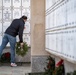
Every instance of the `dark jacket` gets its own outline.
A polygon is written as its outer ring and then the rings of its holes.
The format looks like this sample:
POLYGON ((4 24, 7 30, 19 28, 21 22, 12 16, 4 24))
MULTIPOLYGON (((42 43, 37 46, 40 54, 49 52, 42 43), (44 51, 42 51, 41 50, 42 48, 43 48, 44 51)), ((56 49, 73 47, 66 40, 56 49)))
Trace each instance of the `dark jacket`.
POLYGON ((15 36, 19 35, 19 38, 20 42, 23 42, 23 36, 24 24, 25 24, 24 20, 20 18, 21 19, 14 19, 11 24, 6 30, 5 33, 10 35, 14 37, 17 37, 15 36))

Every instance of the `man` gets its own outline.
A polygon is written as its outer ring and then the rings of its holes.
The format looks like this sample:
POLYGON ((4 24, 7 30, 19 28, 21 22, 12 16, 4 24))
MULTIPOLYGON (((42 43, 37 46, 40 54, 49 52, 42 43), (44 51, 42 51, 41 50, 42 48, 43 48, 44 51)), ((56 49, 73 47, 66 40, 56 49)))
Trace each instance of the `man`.
POLYGON ((15 50, 16 40, 16 36, 19 35, 19 41, 21 46, 23 46, 23 35, 24 25, 27 20, 27 17, 25 16, 23 16, 19 19, 14 19, 11 24, 6 30, 4 36, 2 40, 2 43, 0 47, 0 58, 1 56, 1 55, 3 51, 3 50, 6 46, 8 42, 10 43, 11 53, 11 66, 14 67, 12 66, 17 66, 17 64, 15 62, 15 50))

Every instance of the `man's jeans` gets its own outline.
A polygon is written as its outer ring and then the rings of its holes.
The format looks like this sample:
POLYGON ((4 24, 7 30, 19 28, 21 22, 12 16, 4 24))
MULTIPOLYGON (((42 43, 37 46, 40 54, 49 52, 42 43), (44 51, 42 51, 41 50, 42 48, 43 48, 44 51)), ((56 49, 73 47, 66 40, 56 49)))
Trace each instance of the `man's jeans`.
POLYGON ((4 34, 4 36, 2 40, 2 43, 0 47, 0 55, 2 55, 3 50, 6 46, 8 42, 10 43, 11 53, 11 63, 15 63, 15 47, 16 41, 16 37, 10 36, 12 35, 4 34))

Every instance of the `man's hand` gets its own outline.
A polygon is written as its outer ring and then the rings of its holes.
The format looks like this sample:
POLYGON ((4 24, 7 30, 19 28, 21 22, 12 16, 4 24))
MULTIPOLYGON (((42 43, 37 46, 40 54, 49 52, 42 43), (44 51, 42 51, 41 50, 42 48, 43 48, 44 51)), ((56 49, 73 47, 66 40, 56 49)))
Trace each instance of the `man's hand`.
POLYGON ((24 43, 22 43, 24 42, 20 43, 20 46, 23 47, 24 43))

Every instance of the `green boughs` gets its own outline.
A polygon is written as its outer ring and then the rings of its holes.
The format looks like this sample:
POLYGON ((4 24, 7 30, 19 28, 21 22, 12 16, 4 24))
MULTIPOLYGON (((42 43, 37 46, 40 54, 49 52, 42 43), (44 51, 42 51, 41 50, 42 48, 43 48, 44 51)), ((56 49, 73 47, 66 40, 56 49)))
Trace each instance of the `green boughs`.
POLYGON ((55 60, 51 57, 49 56, 47 60, 47 65, 45 69, 44 67, 45 71, 44 75, 52 75, 53 72, 55 68, 55 60))
POLYGON ((75 72, 74 70, 73 75, 76 75, 76 71, 75 72))
POLYGON ((24 43, 23 47, 21 47, 19 42, 17 42, 16 45, 16 54, 22 56, 22 57, 25 56, 28 50, 28 47, 26 43, 24 43))
POLYGON ((44 75, 64 75, 65 74, 64 70, 64 66, 62 58, 59 62, 58 61, 55 67, 55 61, 50 55, 47 60, 47 66, 46 66, 44 75))
POLYGON ((58 67, 56 67, 52 75, 64 75, 64 65, 63 64, 58 67))
POLYGON ((55 69, 52 75, 65 75, 64 66, 64 62, 62 58, 61 60, 57 62, 55 69))

